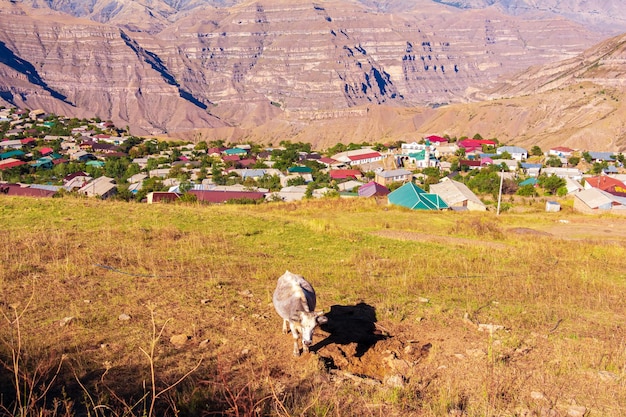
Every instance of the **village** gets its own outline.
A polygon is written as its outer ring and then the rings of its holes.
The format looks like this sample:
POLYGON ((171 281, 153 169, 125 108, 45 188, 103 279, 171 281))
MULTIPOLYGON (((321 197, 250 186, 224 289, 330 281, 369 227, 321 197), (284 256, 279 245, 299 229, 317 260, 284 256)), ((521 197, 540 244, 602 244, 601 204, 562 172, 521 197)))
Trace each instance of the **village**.
MULTIPOLYGON (((185 142, 135 137, 106 120, 66 118, 38 110, 2 108, 0 112, 0 195, 42 197, 70 195, 151 203, 181 201, 185 202, 257 204, 263 202, 284 202, 323 197, 386 199, 388 203, 418 210, 500 210, 501 195, 572 197, 574 210, 584 213, 609 213, 626 214, 626 172, 623 153, 573 149, 561 146, 543 150, 536 146, 529 149, 501 144, 495 139, 484 139, 479 135, 457 138, 433 135, 417 138, 413 141, 381 144, 339 144, 322 151, 312 149, 310 144, 283 141, 277 146, 248 143, 228 144, 221 140, 185 142)), ((560 204, 555 201, 546 201, 546 211, 560 211, 560 204)))

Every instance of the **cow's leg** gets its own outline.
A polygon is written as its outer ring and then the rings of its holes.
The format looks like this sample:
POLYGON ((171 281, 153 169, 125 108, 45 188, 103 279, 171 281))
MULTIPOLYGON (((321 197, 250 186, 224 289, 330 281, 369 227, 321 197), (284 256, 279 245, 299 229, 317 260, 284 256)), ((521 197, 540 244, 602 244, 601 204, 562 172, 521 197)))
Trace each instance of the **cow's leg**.
POLYGON ((289 329, 289 321, 285 319, 283 321, 283 325, 282 330, 283 334, 287 334, 289 329))
POLYGON ((289 322, 291 323, 289 323, 292 334, 294 341, 294 348, 293 352, 294 356, 300 356, 300 351, 298 343, 299 334, 295 325, 296 324, 289 322))

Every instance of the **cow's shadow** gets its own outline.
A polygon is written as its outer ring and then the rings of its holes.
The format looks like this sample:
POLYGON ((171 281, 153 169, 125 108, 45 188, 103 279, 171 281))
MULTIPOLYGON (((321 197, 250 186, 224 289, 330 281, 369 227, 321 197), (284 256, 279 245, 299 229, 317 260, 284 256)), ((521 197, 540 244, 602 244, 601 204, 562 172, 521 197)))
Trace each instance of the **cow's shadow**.
POLYGON ((353 306, 333 305, 325 315, 328 319, 327 323, 320 325, 320 329, 330 334, 326 338, 312 346, 310 350, 315 352, 324 347, 331 344, 336 344, 345 345, 355 343, 357 344, 355 357, 361 357, 380 340, 382 340, 388 337, 376 328, 376 315, 375 308, 365 303, 361 302, 353 306))

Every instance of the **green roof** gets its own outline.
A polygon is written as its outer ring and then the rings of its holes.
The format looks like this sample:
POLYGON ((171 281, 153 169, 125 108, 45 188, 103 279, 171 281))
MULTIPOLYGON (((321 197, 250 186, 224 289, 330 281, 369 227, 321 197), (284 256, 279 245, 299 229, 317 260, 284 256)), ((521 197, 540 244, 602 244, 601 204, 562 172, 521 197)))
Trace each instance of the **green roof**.
POLYGON ((413 183, 406 183, 401 187, 388 194, 388 203, 418 210, 434 210, 447 209, 448 205, 436 194, 428 193, 413 183))
POLYGON ((247 151, 243 149, 239 148, 229 148, 231 149, 227 149, 223 152, 227 155, 236 155, 247 154, 247 151))
POLYGON ((304 166, 296 166, 288 168, 288 172, 293 173, 312 173, 312 169, 310 167, 304 166))
POLYGON ((426 159, 426 154, 425 150, 421 150, 421 151, 409 153, 409 157, 413 158, 417 160, 422 160, 426 159))
POLYGON ((519 186, 531 185, 535 185, 538 184, 538 180, 535 178, 529 178, 519 183, 519 186))
POLYGON ((87 162, 86 163, 87 166, 93 166, 102 167, 106 164, 102 161, 96 160, 91 160, 87 162))
POLYGON ((25 154, 22 150, 10 150, 12 151, 5 152, 0 154, 0 160, 5 159, 17 157, 22 156, 26 155, 25 154))

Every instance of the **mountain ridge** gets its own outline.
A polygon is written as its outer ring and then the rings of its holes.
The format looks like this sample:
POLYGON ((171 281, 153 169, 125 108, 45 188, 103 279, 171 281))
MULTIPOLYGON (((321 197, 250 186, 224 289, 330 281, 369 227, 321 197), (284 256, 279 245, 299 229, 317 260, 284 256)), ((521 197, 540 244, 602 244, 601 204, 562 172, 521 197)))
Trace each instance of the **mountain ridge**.
MULTIPOLYGON (((381 7, 400 10, 407 2, 365 2, 328 0, 321 2, 275 0, 215 6, 201 1, 176 3, 178 9, 164 2, 152 2, 152 9, 135 2, 120 1, 109 7, 108 24, 45 10, 45 3, 30 2, 14 3, 0 11, 0 45, 16 57, 12 62, 0 61, 0 98, 8 104, 82 117, 95 115, 130 127, 133 134, 188 136, 201 129, 203 135, 226 135, 238 140, 293 134, 311 141, 329 142, 334 132, 324 133, 318 124, 336 130, 336 140, 354 140, 357 133, 348 131, 343 125, 356 122, 365 139, 380 131, 383 138, 406 137, 410 125, 418 135, 431 116, 455 103, 470 103, 503 96, 493 88, 512 88, 519 83, 501 81, 530 67, 572 59, 605 36, 553 15, 516 19, 492 7, 481 9, 462 9, 421 0, 419 12, 383 13, 381 7), (309 123, 320 138, 303 133, 309 123), (21 60, 30 65, 30 73, 15 64, 21 60), (41 82, 33 83, 29 77, 35 70, 41 82), (151 13, 153 19, 142 23, 143 12, 151 13), (123 12, 129 6, 136 14, 123 12)), ((92 17, 104 10, 103 2, 92 1, 92 17)), ((85 2, 54 2, 59 11, 65 5, 85 2)))

